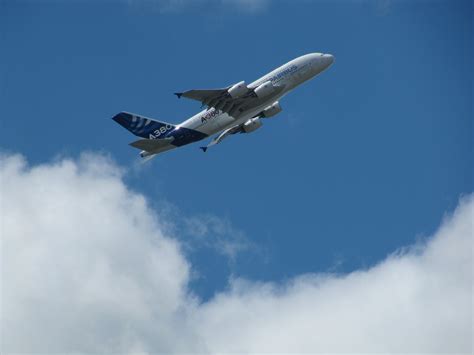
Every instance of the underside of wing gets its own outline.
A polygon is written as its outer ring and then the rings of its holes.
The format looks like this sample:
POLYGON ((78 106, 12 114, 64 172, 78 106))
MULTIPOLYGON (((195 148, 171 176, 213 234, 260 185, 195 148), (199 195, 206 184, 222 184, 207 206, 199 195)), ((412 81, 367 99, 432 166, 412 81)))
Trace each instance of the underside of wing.
POLYGON ((218 144, 224 139, 230 135, 238 133, 242 133, 243 131, 242 125, 238 125, 227 129, 222 132, 217 136, 213 138, 211 142, 206 146, 202 147, 199 148, 205 152, 206 152, 208 148, 214 145, 218 144))
POLYGON ((231 86, 219 89, 201 90, 191 90, 179 93, 175 93, 179 98, 183 97, 201 102, 202 106, 204 106, 225 112, 232 116, 236 116, 245 109, 245 107, 258 99, 253 89, 248 88, 243 81, 231 86))
POLYGON ((217 98, 222 96, 226 94, 228 88, 224 88, 222 89, 202 89, 204 90, 198 89, 190 90, 185 92, 179 93, 175 93, 178 97, 179 98, 183 97, 191 99, 202 102, 209 99, 210 98, 217 98))
POLYGON ((283 90, 285 86, 274 86, 271 81, 267 81, 255 87, 250 88, 246 86, 244 81, 242 81, 226 88, 206 90, 191 90, 179 93, 175 93, 179 98, 183 97, 199 101, 204 106, 215 108, 216 110, 228 113, 231 116, 236 117, 242 112, 251 107, 255 107, 271 95, 277 94, 283 90))

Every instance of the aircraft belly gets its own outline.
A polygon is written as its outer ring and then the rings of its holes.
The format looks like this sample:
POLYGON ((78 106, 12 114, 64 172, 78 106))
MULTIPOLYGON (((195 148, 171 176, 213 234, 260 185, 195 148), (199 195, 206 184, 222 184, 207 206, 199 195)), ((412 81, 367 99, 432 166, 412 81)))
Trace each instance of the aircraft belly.
POLYGON ((235 118, 230 116, 226 113, 222 113, 222 114, 214 118, 204 122, 197 128, 197 130, 207 135, 211 135, 221 131, 222 130, 226 127, 233 124, 235 122, 235 118))

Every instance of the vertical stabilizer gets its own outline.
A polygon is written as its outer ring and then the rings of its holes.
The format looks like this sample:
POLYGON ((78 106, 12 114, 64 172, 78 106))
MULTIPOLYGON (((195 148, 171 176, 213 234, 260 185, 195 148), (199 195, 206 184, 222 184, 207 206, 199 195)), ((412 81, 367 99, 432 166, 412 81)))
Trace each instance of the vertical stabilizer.
POLYGON ((144 117, 139 115, 126 112, 120 112, 119 114, 115 115, 112 119, 137 136, 144 138, 150 139, 165 138, 167 133, 175 128, 175 125, 165 122, 159 121, 149 118, 144 117))

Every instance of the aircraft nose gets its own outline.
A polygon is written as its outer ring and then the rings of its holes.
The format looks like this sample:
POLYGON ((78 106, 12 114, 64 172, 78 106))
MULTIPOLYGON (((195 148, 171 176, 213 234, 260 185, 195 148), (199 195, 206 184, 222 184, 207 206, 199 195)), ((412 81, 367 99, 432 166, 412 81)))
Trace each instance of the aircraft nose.
POLYGON ((323 57, 324 57, 326 62, 328 66, 332 64, 333 64, 334 60, 335 59, 333 55, 329 54, 324 54, 323 57))

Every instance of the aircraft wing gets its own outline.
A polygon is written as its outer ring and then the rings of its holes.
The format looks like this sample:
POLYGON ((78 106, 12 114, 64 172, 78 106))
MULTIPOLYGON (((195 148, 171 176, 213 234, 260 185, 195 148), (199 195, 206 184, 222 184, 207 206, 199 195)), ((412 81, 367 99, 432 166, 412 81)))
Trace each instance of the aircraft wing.
POLYGON ((211 100, 223 96, 227 93, 228 88, 224 88, 222 89, 205 89, 203 90, 199 89, 189 90, 185 92, 179 93, 175 93, 178 97, 179 98, 183 97, 191 99, 198 101, 203 102, 207 100, 211 100))
POLYGON ((246 88, 244 92, 239 95, 239 97, 233 97, 229 94, 228 90, 231 86, 219 89, 206 89, 202 90, 198 89, 191 90, 184 92, 174 93, 179 98, 183 97, 201 102, 202 106, 211 107, 227 113, 232 116, 242 111, 242 107, 248 103, 257 99, 252 89, 246 88))
POLYGON ((208 148, 214 145, 219 143, 224 139, 230 135, 238 133, 239 133, 243 132, 242 125, 236 125, 221 132, 218 136, 214 137, 210 143, 207 146, 199 148, 206 152, 208 148))

